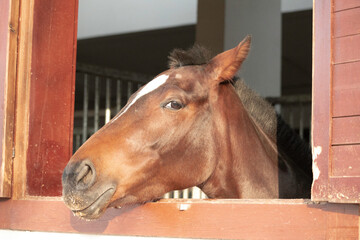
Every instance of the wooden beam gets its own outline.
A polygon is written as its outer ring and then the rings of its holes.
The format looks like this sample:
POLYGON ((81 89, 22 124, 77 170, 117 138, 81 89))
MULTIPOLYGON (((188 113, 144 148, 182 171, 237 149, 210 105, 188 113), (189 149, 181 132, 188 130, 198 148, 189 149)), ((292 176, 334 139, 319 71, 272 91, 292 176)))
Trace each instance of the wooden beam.
POLYGON ((139 206, 119 209, 109 209, 99 220, 89 221, 82 220, 74 216, 65 206, 63 202, 55 200, 10 200, 0 202, 0 229, 43 231, 123 235, 142 236, 153 236, 190 238, 245 239, 334 239, 338 237, 345 239, 357 239, 359 231, 359 205, 347 204, 315 204, 309 201, 300 199, 297 200, 164 200, 139 206))
POLYGON ((11 179, 9 182, 7 175, 8 175, 7 168, 8 163, 5 157, 5 151, 6 149, 4 139, 5 141, 5 124, 6 112, 5 108, 6 102, 6 90, 7 68, 9 32, 8 26, 9 22, 10 8, 10 0, 5 0, 0 2, 0 197, 10 197, 9 189, 11 189, 11 179))
POLYGON ((17 69, 16 118, 15 145, 13 199, 22 199, 32 196, 61 196, 61 177, 62 171, 72 153, 73 104, 74 98, 76 54, 77 10, 78 0, 69 1, 53 0, 44 2, 36 0, 21 0, 20 16, 21 20, 19 32, 19 49, 17 69))
POLYGON ((11 197, 12 188, 12 172, 13 166, 12 161, 13 155, 14 139, 15 103, 15 95, 16 77, 18 36, 19 14, 19 1, 13 0, 5 0, 0 3, 0 66, 0 197, 11 197))
POLYGON ((313 60, 312 58, 313 68, 312 105, 312 135, 313 163, 314 180, 313 181, 311 199, 317 201, 328 201, 328 183, 329 173, 330 139, 331 119, 332 115, 331 110, 331 85, 332 61, 331 57, 332 47, 332 41, 331 37, 332 29, 332 24, 331 19, 332 15, 331 10, 333 1, 320 0, 314 1, 313 18, 313 60))
POLYGON ((28 143, 26 162, 26 194, 32 196, 60 196, 62 191, 61 182, 62 171, 65 167, 72 154, 72 138, 75 77, 76 53, 77 18, 77 0, 66 1, 58 0, 39 1, 35 0, 33 15, 33 34, 32 43, 31 66, 29 109, 29 126, 28 143))
POLYGON ((28 144, 28 136, 29 102, 29 88, 31 76, 31 58, 32 54, 33 24, 33 14, 34 0, 20 0, 21 9, 20 7, 19 17, 21 17, 21 23, 19 29, 17 71, 16 102, 16 115, 15 124, 16 128, 15 135, 15 155, 13 163, 14 174, 13 175, 13 189, 12 199, 20 199, 24 197, 26 192, 26 159, 28 144))

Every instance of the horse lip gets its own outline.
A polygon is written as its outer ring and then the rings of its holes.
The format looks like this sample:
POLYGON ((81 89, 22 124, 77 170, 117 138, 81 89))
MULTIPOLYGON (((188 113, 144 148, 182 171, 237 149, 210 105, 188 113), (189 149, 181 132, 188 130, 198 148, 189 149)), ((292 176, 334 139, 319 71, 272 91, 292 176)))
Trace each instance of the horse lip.
POLYGON ((112 187, 106 190, 95 199, 91 204, 84 208, 80 210, 72 210, 73 214, 79 217, 89 219, 93 219, 97 218, 103 213, 115 191, 116 190, 112 187))

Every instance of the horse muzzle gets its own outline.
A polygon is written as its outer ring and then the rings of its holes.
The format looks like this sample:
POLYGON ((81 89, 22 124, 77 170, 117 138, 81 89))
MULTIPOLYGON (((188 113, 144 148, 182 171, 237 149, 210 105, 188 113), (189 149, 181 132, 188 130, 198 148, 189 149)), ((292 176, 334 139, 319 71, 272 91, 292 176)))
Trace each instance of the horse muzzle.
POLYGON ((94 219, 99 217, 106 209, 110 202, 110 200, 114 194, 116 189, 116 185, 109 183, 100 183, 96 177, 96 170, 93 164, 90 160, 86 159, 81 161, 69 162, 63 172, 62 178, 63 194, 63 199, 65 203, 76 216, 87 219, 94 219))

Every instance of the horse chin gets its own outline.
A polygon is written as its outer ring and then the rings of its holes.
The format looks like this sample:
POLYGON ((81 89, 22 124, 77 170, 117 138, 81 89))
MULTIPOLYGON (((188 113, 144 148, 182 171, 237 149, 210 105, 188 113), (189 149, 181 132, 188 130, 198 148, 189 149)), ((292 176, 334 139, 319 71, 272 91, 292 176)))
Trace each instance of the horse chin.
POLYGON ((110 200, 114 194, 115 190, 114 188, 109 188, 104 192, 97 198, 88 206, 80 210, 72 210, 73 214, 78 217, 82 218, 86 220, 94 220, 100 217, 105 211, 110 203, 110 200))
POLYGON ((157 201, 162 198, 149 198, 148 200, 140 199, 137 197, 133 195, 126 195, 122 197, 121 197, 110 203, 108 207, 121 208, 125 207, 126 208, 130 207, 131 208, 139 206, 149 202, 153 202, 157 201))
POLYGON ((120 208, 131 205, 138 204, 139 202, 135 196, 131 195, 125 195, 113 201, 109 206, 109 207, 120 208))

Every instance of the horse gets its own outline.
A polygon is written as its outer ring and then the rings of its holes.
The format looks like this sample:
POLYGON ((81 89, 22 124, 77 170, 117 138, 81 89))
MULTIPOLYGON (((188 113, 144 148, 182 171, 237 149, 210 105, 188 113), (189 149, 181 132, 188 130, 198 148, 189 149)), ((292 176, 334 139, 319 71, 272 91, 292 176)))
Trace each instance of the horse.
POLYGON ((210 198, 309 198, 312 180, 311 163, 311 153, 309 145, 301 140, 281 119, 270 104, 248 87, 235 76, 250 51, 251 36, 247 36, 234 48, 219 54, 212 58, 202 47, 195 47, 189 50, 174 50, 170 55, 169 69, 161 73, 131 96, 127 103, 113 119, 94 134, 76 151, 63 171, 62 180, 64 202, 77 217, 88 219, 96 219, 110 207, 119 207, 152 201, 160 198, 167 192, 197 186, 210 198))

